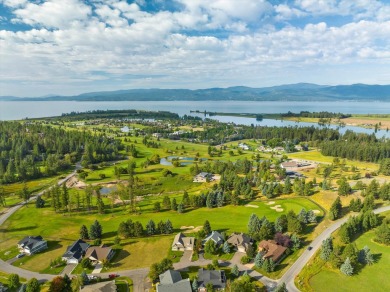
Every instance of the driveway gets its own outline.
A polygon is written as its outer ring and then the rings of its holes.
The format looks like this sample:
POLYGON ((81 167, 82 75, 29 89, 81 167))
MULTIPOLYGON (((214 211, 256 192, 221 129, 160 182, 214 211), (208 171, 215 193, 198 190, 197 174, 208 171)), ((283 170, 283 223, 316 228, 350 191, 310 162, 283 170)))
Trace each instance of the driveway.
POLYGON ((61 275, 63 275, 67 274, 69 276, 73 270, 74 270, 77 265, 78 264, 67 264, 61 273, 61 275))
POLYGON ((101 263, 100 265, 99 263, 97 264, 96 265, 93 271, 92 270, 92 274, 99 274, 101 271, 103 267, 101 263))

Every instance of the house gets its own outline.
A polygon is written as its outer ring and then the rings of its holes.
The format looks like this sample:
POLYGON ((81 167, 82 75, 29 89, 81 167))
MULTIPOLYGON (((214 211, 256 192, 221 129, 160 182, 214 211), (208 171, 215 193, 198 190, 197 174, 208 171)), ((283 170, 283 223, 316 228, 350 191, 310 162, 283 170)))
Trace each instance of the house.
POLYGON ((97 263, 101 263, 105 260, 106 260, 110 261, 114 254, 114 250, 113 250, 110 248, 103 245, 99 246, 91 246, 86 250, 85 257, 90 259, 92 262, 97 263))
POLYGON ((159 292, 192 292, 192 289, 191 284, 189 279, 182 279, 180 272, 172 270, 169 270, 158 276, 161 282, 156 285, 156 291, 159 292))
POLYGON ((85 292, 115 292, 117 291, 117 287, 116 286, 115 281, 110 281, 106 282, 100 282, 95 284, 87 285, 81 288, 80 291, 85 292))
POLYGON ((194 182, 203 182, 212 181, 214 176, 212 173, 204 172, 202 172, 200 173, 194 177, 193 183, 194 182))
POLYGON ((293 169, 301 167, 301 164, 297 163, 299 162, 293 161, 290 161, 286 162, 282 162, 280 166, 284 169, 288 170, 289 169, 293 169))
POLYGON ((224 290, 226 286, 226 279, 225 272, 222 270, 209 270, 199 269, 198 274, 197 280, 198 282, 198 291, 201 292, 206 292, 206 286, 208 283, 212 283, 214 291, 215 290, 224 290))
POLYGON ((48 248, 47 243, 41 236, 28 236, 19 241, 17 245, 21 253, 24 253, 29 255, 37 253, 44 250, 48 248))
POLYGON ((161 138, 162 136, 162 134, 160 133, 153 133, 152 136, 156 138, 161 138))
POLYGON ((258 251, 262 253, 264 259, 267 259, 271 258, 275 263, 279 262, 282 258, 287 248, 277 244, 274 240, 263 240, 259 243, 258 247, 258 251))
POLYGON ((67 264, 75 263, 75 264, 79 263, 81 259, 82 259, 90 245, 82 240, 80 239, 76 241, 72 244, 73 245, 68 246, 67 251, 63 254, 62 259, 67 262, 67 264))
POLYGON ((249 150, 250 149, 248 145, 244 143, 239 143, 238 146, 240 148, 243 150, 249 150))
POLYGON ((175 237, 173 241, 172 247, 172 251, 178 251, 193 250, 194 248, 195 237, 186 237, 183 233, 179 232, 175 237))
POLYGON ((224 240, 222 235, 217 231, 212 231, 212 233, 205 238, 202 242, 202 245, 204 245, 210 240, 214 241, 217 247, 218 246, 224 243, 224 240))
POLYGON ((247 235, 243 233, 232 233, 227 240, 228 243, 233 246, 240 252, 246 252, 249 246, 253 244, 253 240, 247 235))

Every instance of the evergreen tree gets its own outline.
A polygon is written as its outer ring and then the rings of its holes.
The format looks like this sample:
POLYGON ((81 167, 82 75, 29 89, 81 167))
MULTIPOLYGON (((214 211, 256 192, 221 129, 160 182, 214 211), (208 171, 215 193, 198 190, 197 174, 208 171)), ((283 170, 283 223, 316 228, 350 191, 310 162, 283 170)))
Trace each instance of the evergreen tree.
POLYGON ((353 274, 353 270, 354 270, 352 266, 349 258, 347 257, 344 263, 341 265, 340 270, 342 273, 348 276, 351 276, 353 274))
POLYGON ((294 234, 291 235, 292 248, 295 250, 298 250, 301 246, 301 241, 298 235, 294 233, 294 234))
POLYGON ((210 234, 211 234, 212 231, 211 226, 208 220, 207 219, 204 223, 203 228, 203 230, 206 236, 210 234))
POLYGON ((171 202, 171 210, 177 211, 177 203, 175 198, 173 198, 173 200, 171 202))
POLYGON ((177 208, 177 212, 181 214, 182 213, 184 212, 184 205, 182 204, 178 204, 177 208))
POLYGON ((166 209, 170 210, 171 208, 171 202, 169 197, 168 196, 164 196, 162 204, 164 209, 166 209))
POLYGON ((151 235, 155 234, 156 230, 155 231, 155 227, 156 229, 155 224, 153 220, 149 220, 149 221, 146 226, 146 231, 148 235, 151 235))
POLYGON ((41 196, 37 196, 36 201, 36 208, 43 208, 45 204, 45 202, 42 198, 41 196))
POLYGON ((33 278, 29 280, 26 285, 26 292, 40 292, 41 288, 40 289, 40 285, 37 279, 35 278, 33 278))
POLYGON ((8 288, 13 289, 17 290, 16 289, 20 286, 20 279, 18 274, 10 274, 8 277, 8 288))
POLYGON ((329 217, 331 220, 335 220, 341 217, 342 206, 341 202, 340 197, 337 197, 333 204, 332 205, 329 212, 329 217))
POLYGON ((248 224, 248 232, 251 237, 255 237, 255 236, 260 230, 261 226, 261 222, 257 215, 253 213, 250 217, 248 224))
POLYGON ((84 225, 83 224, 81 228, 80 229, 80 233, 79 231, 80 237, 80 239, 87 240, 89 239, 89 236, 87 227, 84 225))
POLYGON ((270 264, 268 259, 265 259, 264 262, 263 260, 262 269, 268 273, 271 272, 270 268, 270 264))
POLYGON ((165 223, 165 230, 166 234, 171 234, 173 231, 173 227, 171 221, 168 219, 165 223))
POLYGON ((230 253, 230 247, 227 241, 225 241, 223 245, 223 252, 226 254, 230 253))
POLYGON ((330 237, 326 239, 322 242, 321 250, 320 251, 320 258, 324 260, 325 261, 329 261, 331 255, 333 250, 333 242, 331 237, 330 237))
POLYGON ((301 222, 305 224, 309 223, 308 222, 307 217, 307 213, 305 209, 304 208, 302 209, 301 210, 297 216, 297 219, 301 222))
POLYGON ((238 277, 239 275, 239 270, 237 265, 235 264, 232 269, 231 272, 232 275, 234 275, 234 277, 238 277))
POLYGON ((196 277, 193 281, 192 286, 192 291, 197 292, 198 292, 198 283, 196 277))
POLYGON ((102 236, 102 227, 98 221, 96 219, 93 224, 91 226, 89 232, 89 238, 92 240, 96 239, 100 239, 102 236))
POLYGON ((314 212, 313 210, 309 210, 306 215, 307 219, 308 222, 311 223, 316 223, 317 221, 317 217, 314 212))
POLYGON ((261 268, 264 260, 263 261, 263 257, 261 253, 259 253, 261 252, 257 253, 255 259, 254 258, 254 263, 257 268, 261 268))

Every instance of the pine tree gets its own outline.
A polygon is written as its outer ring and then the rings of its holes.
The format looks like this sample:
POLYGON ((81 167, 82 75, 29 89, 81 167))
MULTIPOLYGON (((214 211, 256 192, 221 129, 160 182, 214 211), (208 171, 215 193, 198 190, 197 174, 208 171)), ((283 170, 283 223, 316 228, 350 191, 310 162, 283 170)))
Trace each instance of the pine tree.
POLYGON ((93 240, 96 239, 100 239, 102 236, 102 227, 98 221, 96 219, 92 225, 91 225, 89 233, 89 238, 93 240))
POLYGON ((45 204, 45 202, 42 198, 41 196, 37 196, 36 201, 36 208, 43 208, 45 204))
POLYGON ((294 234, 291 235, 291 239, 290 237, 292 243, 292 247, 294 250, 298 250, 301 246, 301 241, 298 235, 294 233, 294 234))
POLYGON ((338 196, 332 205, 329 212, 329 217, 331 220, 335 220, 339 218, 341 216, 342 206, 341 201, 339 196, 338 196))
POLYGON ((171 210, 176 211, 177 211, 177 203, 175 198, 173 198, 173 200, 171 202, 171 210))
POLYGON ((230 253, 230 247, 227 241, 225 241, 223 245, 223 252, 226 254, 230 253))
POLYGON ((197 279, 194 279, 192 285, 192 289, 194 292, 198 292, 198 284, 197 279))
POLYGON ((204 230, 205 235, 209 235, 212 231, 211 226, 208 220, 207 219, 204 223, 203 228, 203 232, 204 230))
POLYGON ((148 235, 152 235, 155 234, 155 224, 153 220, 149 220, 149 221, 146 226, 146 231, 148 235))
POLYGON ((309 223, 308 222, 307 217, 307 213, 305 209, 304 208, 302 209, 301 210, 297 216, 297 219, 301 222, 305 224, 309 223))
POLYGON ((169 197, 168 196, 164 196, 162 204, 164 209, 166 209, 170 210, 171 208, 171 202, 169 197))
POLYGON ((276 265, 274 261, 270 258, 269 261, 269 268, 270 272, 273 272, 275 269, 276 265))
POLYGON ((167 234, 171 234, 173 231, 173 227, 171 221, 168 219, 165 223, 165 233, 167 234))
POLYGON ((181 214, 182 213, 184 212, 184 205, 182 204, 178 204, 177 208, 177 212, 181 214))
POLYGON ((316 223, 317 221, 317 217, 314 212, 313 210, 308 210, 307 215, 306 213, 307 219, 307 221, 311 223, 316 223))
POLYGON ((333 245, 332 238, 330 237, 326 239, 325 239, 322 243, 320 254, 321 259, 327 261, 329 260, 333 250, 333 245))
POLYGON ((87 240, 89 239, 89 236, 87 227, 85 225, 82 225, 81 229, 80 227, 80 239, 87 240))
POLYGON ((235 276, 236 277, 240 276, 239 275, 239 270, 237 265, 235 264, 232 269, 231 272, 231 274, 235 276))
POLYGON ((266 259, 263 261, 262 268, 263 270, 268 273, 270 272, 270 266, 269 261, 270 260, 266 259))
POLYGON ((354 270, 351 264, 349 257, 347 257, 344 263, 341 265, 340 270, 342 273, 348 276, 351 276, 353 274, 353 270, 354 270))
POLYGON ((260 252, 258 253, 257 254, 254 260, 255 265, 257 268, 261 268, 264 260, 263 257, 263 256, 260 252))
POLYGON ((257 215, 253 213, 250 217, 248 224, 248 232, 250 236, 254 237, 260 230, 262 224, 260 220, 257 215))

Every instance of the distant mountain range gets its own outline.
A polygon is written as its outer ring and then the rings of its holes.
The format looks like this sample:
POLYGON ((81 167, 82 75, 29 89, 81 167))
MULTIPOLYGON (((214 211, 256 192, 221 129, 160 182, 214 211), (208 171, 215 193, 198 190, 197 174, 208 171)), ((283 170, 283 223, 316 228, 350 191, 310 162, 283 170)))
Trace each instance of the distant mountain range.
POLYGON ((187 89, 137 89, 86 93, 73 96, 53 96, 26 98, 7 96, 0 97, 0 100, 15 101, 120 101, 186 101, 219 100, 223 101, 228 100, 257 101, 344 101, 348 100, 359 101, 390 101, 390 85, 371 85, 359 84, 330 86, 305 83, 294 84, 260 88, 253 88, 241 86, 225 88, 215 88, 191 90, 187 89))

